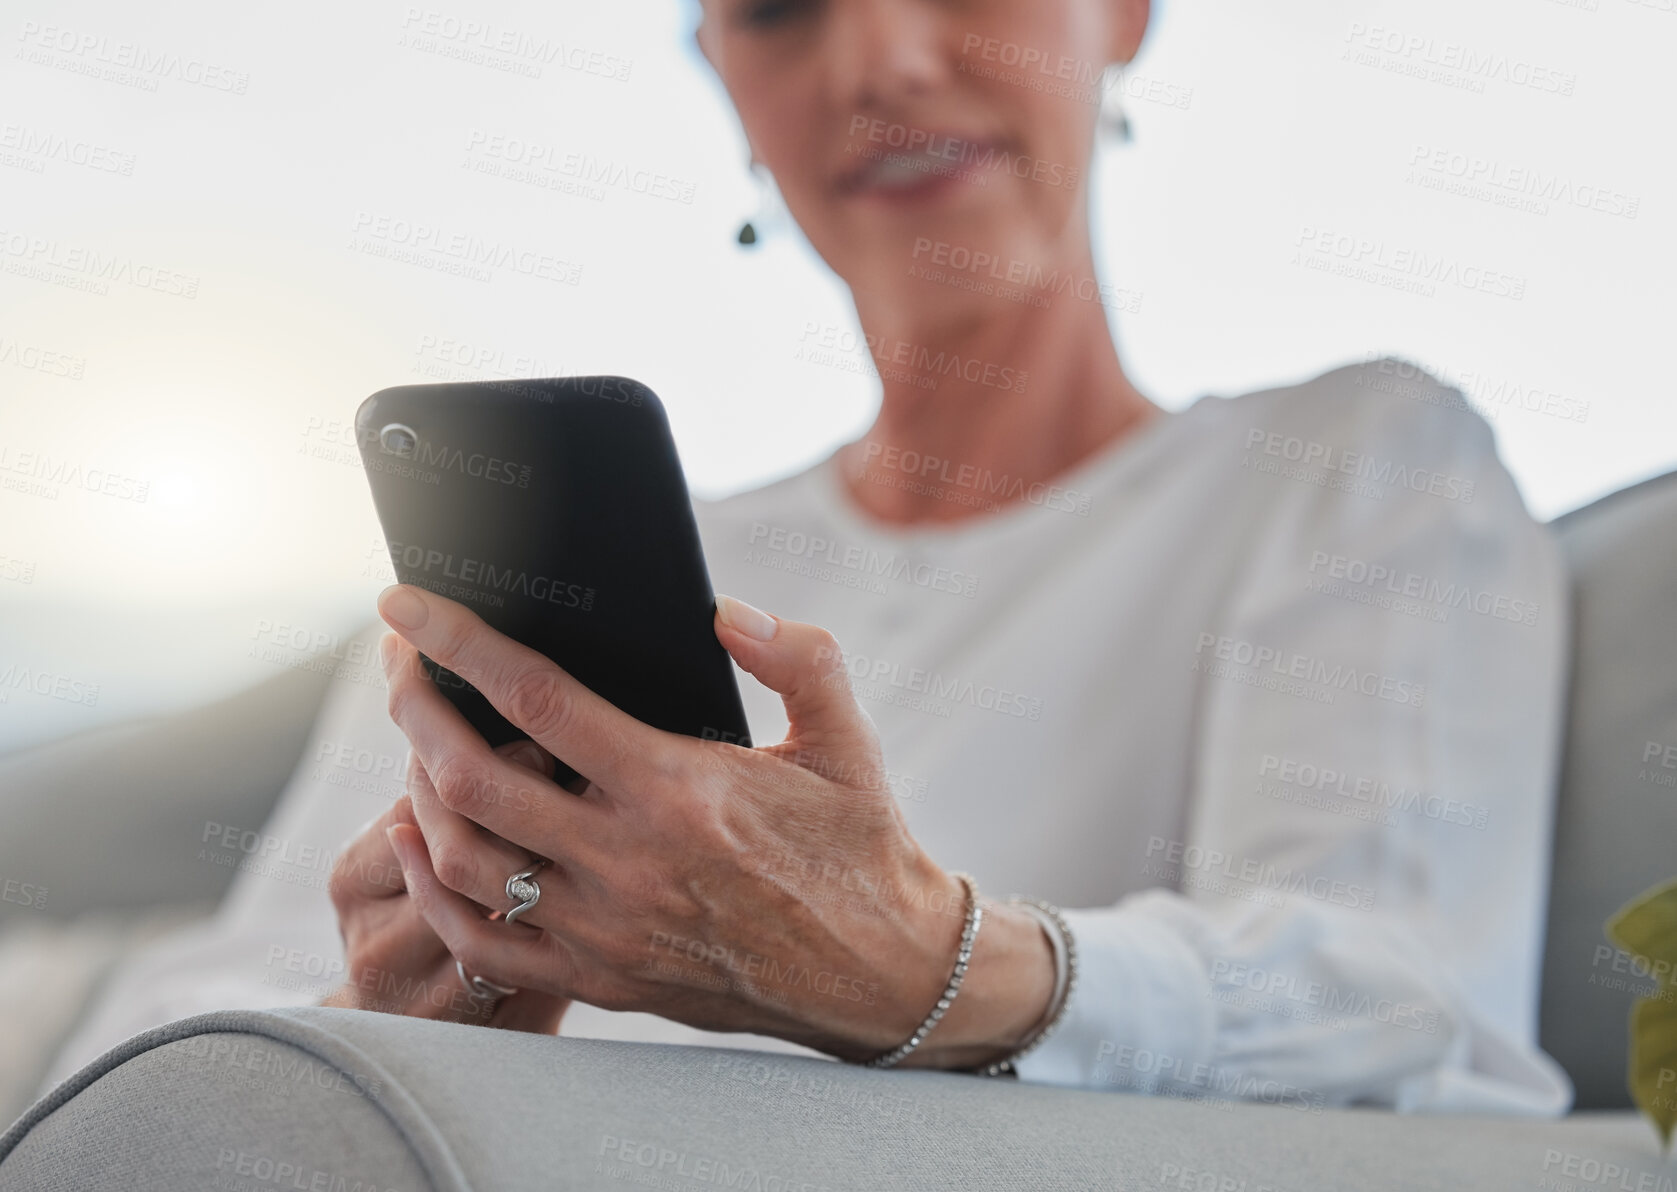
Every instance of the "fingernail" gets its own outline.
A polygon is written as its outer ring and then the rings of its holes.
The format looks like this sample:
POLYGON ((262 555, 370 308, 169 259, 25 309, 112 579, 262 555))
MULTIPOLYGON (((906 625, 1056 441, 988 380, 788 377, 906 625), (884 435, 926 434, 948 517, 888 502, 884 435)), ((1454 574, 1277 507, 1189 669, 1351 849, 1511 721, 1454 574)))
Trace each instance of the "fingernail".
POLYGON ((386 634, 381 637, 379 644, 379 651, 383 668, 388 678, 391 671, 392 663, 396 650, 397 635, 391 634, 386 634))
POLYGON ((718 595, 715 602, 723 623, 754 640, 768 641, 774 638, 778 628, 775 618, 747 603, 727 595, 718 595))
POLYGON ((386 836, 396 856, 406 878, 411 878, 412 860, 407 846, 401 839, 394 825, 386 828, 386 836))
POLYGON ((525 742, 508 751, 508 759, 531 770, 542 770, 545 765, 545 758, 542 749, 532 742, 525 742))
POLYGON ((401 628, 416 630, 424 626, 428 618, 428 605, 410 586, 395 584, 385 589, 378 598, 378 608, 381 615, 389 622, 401 628))

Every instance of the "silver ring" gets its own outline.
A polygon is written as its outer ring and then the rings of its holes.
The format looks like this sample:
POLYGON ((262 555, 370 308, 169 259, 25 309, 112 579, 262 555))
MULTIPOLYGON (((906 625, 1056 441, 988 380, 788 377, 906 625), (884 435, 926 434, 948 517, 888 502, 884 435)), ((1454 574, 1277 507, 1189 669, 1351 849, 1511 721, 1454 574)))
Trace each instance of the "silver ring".
POLYGON ((493 1000, 502 996, 508 996, 518 993, 517 989, 496 984, 476 975, 468 975, 461 960, 456 959, 456 969, 462 984, 472 996, 488 1000, 493 1000))
POLYGON ((505 890, 507 897, 516 901, 517 905, 506 913, 504 921, 510 924, 522 915, 536 906, 541 896, 540 886, 534 879, 534 875, 548 863, 546 859, 538 859, 532 867, 514 874, 507 879, 505 890))

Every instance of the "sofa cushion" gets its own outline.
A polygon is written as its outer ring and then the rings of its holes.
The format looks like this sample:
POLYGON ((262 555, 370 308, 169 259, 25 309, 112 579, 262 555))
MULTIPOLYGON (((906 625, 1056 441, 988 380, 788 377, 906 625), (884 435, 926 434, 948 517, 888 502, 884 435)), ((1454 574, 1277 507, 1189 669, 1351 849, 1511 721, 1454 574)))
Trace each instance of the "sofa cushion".
POLYGON ((165 716, 121 722, 0 757, 0 873, 40 889, 39 907, 20 899, 0 900, 0 920, 26 915, 69 919, 85 912, 214 901, 227 891, 234 869, 194 862, 208 820, 242 825, 263 823, 301 758, 330 676, 320 668, 298 667, 216 702, 165 716))
POLYGON ((60 1190, 302 1187, 465 1190, 656 1187, 779 1190, 949 1188, 972 1189, 1361 1189, 1594 1187, 1662 1187, 1655 1134, 1632 1114, 1553 1120, 1426 1117, 1084 1091, 926 1071, 884 1071, 773 1053, 531 1035, 346 1010, 306 1007, 277 1011, 224 1011, 183 1020, 134 1037, 58 1087, 0 1137, 0 1189, 60 1190))
POLYGON ((1677 471, 1616 493, 1552 522, 1574 577, 1573 670, 1557 817, 1540 1019, 1540 1044, 1572 1075, 1579 1109, 1629 1106, 1625 1080, 1628 1014, 1635 996, 1654 991, 1654 983, 1607 943, 1602 924, 1617 908, 1647 888, 1677 876, 1677 645, 1677 471))

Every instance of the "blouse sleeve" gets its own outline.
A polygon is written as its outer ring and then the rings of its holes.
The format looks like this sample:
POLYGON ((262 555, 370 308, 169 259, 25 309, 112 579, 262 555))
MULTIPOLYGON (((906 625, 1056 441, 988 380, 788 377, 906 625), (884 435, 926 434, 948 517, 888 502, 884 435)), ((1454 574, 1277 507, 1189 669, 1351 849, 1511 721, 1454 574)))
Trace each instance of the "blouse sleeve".
POLYGON ((1332 384, 1252 403, 1227 444, 1236 500, 1269 510, 1217 622, 1180 645, 1198 687, 1190 806, 1181 837, 1120 844, 1156 885, 1109 907, 1067 911, 1079 956, 1079 983, 1056 1033, 1017 1065, 1022 1080, 1177 1096, 1266 1100, 1304 1110, 1359 1103, 1414 1110, 1560 1114, 1572 1101, 1568 1077, 1534 1042, 1570 613, 1563 564, 1550 533, 1530 517, 1481 417, 1461 407, 1460 395, 1427 378, 1432 387, 1397 397, 1332 384))

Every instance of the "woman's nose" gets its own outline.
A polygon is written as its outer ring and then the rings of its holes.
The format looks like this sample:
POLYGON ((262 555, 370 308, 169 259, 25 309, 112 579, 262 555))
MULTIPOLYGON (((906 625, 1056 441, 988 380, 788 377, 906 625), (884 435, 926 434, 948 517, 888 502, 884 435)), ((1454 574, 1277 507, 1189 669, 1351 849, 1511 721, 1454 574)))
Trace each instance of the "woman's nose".
POLYGON ((938 15, 925 0, 834 0, 827 34, 833 40, 821 57, 828 71, 834 103, 851 111, 871 111, 891 106, 898 100, 932 89, 944 67, 940 52, 942 28, 938 15))

